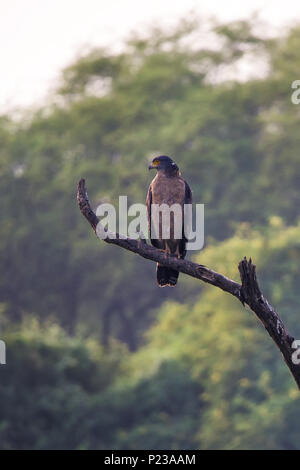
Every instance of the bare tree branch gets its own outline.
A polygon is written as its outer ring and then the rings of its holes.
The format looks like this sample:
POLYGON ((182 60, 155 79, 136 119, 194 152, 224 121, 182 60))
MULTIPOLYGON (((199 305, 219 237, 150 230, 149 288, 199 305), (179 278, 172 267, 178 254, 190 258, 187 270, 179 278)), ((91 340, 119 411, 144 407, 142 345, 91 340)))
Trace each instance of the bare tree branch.
MULTIPOLYGON (((115 234, 116 238, 104 238, 105 243, 117 245, 150 260, 157 262, 219 288, 229 293, 241 301, 243 305, 247 304, 260 320, 280 351, 296 382, 300 390, 300 365, 294 364, 292 360, 292 356, 295 351, 292 347, 294 338, 289 335, 283 323, 278 314, 261 293, 256 276, 256 268, 250 257, 249 261, 245 258, 240 262, 238 267, 242 283, 242 285, 202 265, 186 260, 179 259, 165 254, 161 251, 149 245, 142 240, 135 240, 115 234)), ((81 213, 85 216, 95 232, 98 224, 99 220, 91 208, 89 202, 85 186, 85 180, 81 179, 78 184, 77 199, 81 213)))

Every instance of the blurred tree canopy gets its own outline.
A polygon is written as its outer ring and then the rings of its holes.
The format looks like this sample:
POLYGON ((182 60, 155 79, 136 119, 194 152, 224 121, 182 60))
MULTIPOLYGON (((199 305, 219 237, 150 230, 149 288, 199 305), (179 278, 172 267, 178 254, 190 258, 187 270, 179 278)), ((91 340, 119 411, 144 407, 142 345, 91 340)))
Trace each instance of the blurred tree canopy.
POLYGON ((300 224, 299 108, 291 102, 291 83, 298 78, 300 37, 299 26, 280 38, 266 39, 256 33, 252 23, 240 22, 212 27, 209 33, 199 21, 184 21, 173 31, 153 30, 148 36, 131 38, 120 54, 102 49, 91 50, 64 70, 56 90, 47 106, 24 114, 22 121, 3 114, 0 119, 0 180, 2 195, 0 222, 0 337, 7 342, 7 365, 0 368, 2 379, 0 389, 0 448, 150 448, 236 448, 299 448, 299 397, 279 355, 252 315, 223 293, 182 276, 178 288, 161 290, 155 285, 155 265, 117 248, 98 243, 76 208, 76 183, 85 176, 94 207, 104 200, 117 204, 119 195, 128 195, 128 203, 144 202, 149 181, 147 162, 157 153, 173 156, 193 189, 194 202, 205 203, 206 249, 195 256, 200 262, 237 280, 237 262, 246 254, 255 260, 265 295, 274 304, 294 336, 299 337, 300 224), (258 72, 244 78, 240 71, 245 62, 258 72))

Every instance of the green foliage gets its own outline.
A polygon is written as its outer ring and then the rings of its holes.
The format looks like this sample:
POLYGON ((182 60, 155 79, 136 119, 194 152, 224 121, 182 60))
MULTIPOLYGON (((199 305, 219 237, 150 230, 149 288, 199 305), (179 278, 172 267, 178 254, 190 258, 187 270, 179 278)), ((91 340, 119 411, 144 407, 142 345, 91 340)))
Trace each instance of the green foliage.
MULTIPOLYGON (((281 356, 255 316, 230 296, 215 288, 206 286, 196 302, 187 301, 183 304, 171 302, 161 308, 157 322, 148 333, 149 344, 137 353, 135 369, 146 370, 150 356, 154 368, 171 360, 190 371, 192 377, 202 388, 200 399, 204 411, 198 418, 197 444, 202 449, 271 449, 299 448, 297 418, 299 421, 299 395, 293 380, 281 356), (295 414, 289 427, 291 409, 295 414)), ((201 257, 201 262, 233 278, 237 278, 237 263, 248 252, 259 261, 257 267, 263 289, 271 303, 277 306, 286 325, 299 337, 298 313, 300 309, 300 300, 296 293, 300 272, 299 262, 300 250, 300 226, 285 228, 278 219, 272 221, 273 225, 266 229, 263 234, 244 228, 229 240, 207 248, 201 257)))
MULTIPOLYGON (((193 189, 194 201, 206 204, 205 225, 207 235, 222 240, 233 234, 237 224, 246 221, 257 225, 266 224, 270 215, 278 215, 291 224, 297 215, 298 202, 297 150, 298 140, 296 107, 291 104, 286 86, 286 50, 295 45, 299 35, 295 29, 285 42, 264 41, 252 33, 250 25, 240 22, 215 28, 215 38, 222 46, 219 51, 201 47, 190 47, 190 42, 201 29, 196 23, 187 21, 174 33, 154 32, 152 37, 131 39, 125 52, 116 55, 104 50, 94 50, 64 70, 58 91, 47 108, 34 113, 25 123, 12 125, 7 118, 2 118, 0 129, 1 148, 0 179, 4 196, 1 218, 0 260, 6 268, 6 275, 0 279, 1 301, 6 302, 8 315, 19 321, 26 312, 33 312, 41 319, 55 317, 71 334, 79 329, 88 335, 94 334, 107 344, 112 336, 126 341, 134 351, 141 342, 142 334, 151 321, 153 309, 167 299, 170 293, 158 290, 154 282, 154 267, 128 254, 94 244, 85 222, 79 215, 74 194, 78 179, 85 176, 90 196, 95 206, 103 199, 117 203, 119 194, 128 195, 128 203, 144 201, 150 177, 146 169, 148 159, 156 153, 170 153, 178 162, 193 189), (268 56, 272 67, 268 78, 242 83, 211 80, 223 68, 233 66, 242 55, 256 52, 268 56), (274 175, 280 175, 280 185, 274 183, 274 175), (281 132, 273 132, 279 126, 285 126, 281 132), (125 271, 130 282, 124 282, 125 271)), ((171 295, 183 301, 186 293, 179 289, 171 295)))
POLYGON ((0 404, 1 412, 0 437, 1 449, 53 449, 80 448, 84 442, 87 425, 83 420, 88 411, 88 404, 91 396, 103 393, 110 386, 117 375, 122 375, 124 369, 121 359, 125 355, 121 347, 115 347, 112 353, 106 355, 95 341, 82 342, 77 339, 71 339, 58 327, 50 324, 42 329, 36 322, 32 321, 19 330, 9 332, 4 335, 7 351, 7 365, 1 367, 0 404))
POLYGON ((90 412, 87 416, 91 424, 89 431, 91 441, 88 448, 113 449, 189 449, 197 446, 195 437, 201 416, 201 402, 199 398, 201 387, 190 375, 189 371, 174 361, 168 361, 152 374, 132 383, 123 383, 108 391, 104 397, 99 398, 94 402, 90 412))
POLYGON ((299 188, 299 110, 291 101, 291 83, 298 78, 300 30, 297 26, 284 37, 267 40, 253 33, 252 24, 243 22, 215 26, 203 46, 201 23, 186 20, 174 31, 153 30, 148 37, 133 37, 120 54, 96 48, 64 70, 56 92, 46 107, 29 113, 21 123, 6 115, 0 118, 0 180, 2 195, 0 218, 0 315, 1 335, 7 344, 7 366, 1 366, 0 407, 0 448, 81 448, 85 449, 180 448, 264 448, 299 449, 299 401, 295 386, 282 359, 253 315, 223 292, 182 276, 176 290, 159 289, 155 283, 155 265, 116 248, 97 242, 77 208, 75 193, 78 179, 85 176, 93 207, 104 200, 117 203, 119 195, 128 195, 128 203, 144 202, 150 177, 147 171, 148 160, 156 154, 170 154, 178 163, 193 192, 195 202, 205 203, 206 248, 195 259, 237 280, 237 264, 245 254, 253 258, 264 293, 280 313, 291 334, 299 338, 299 267, 300 263, 299 188), (247 80, 228 80, 237 65, 255 55, 269 65, 265 75, 247 80), (217 44, 219 49, 207 47, 206 43, 217 44), (131 353, 119 345, 125 343, 131 353))

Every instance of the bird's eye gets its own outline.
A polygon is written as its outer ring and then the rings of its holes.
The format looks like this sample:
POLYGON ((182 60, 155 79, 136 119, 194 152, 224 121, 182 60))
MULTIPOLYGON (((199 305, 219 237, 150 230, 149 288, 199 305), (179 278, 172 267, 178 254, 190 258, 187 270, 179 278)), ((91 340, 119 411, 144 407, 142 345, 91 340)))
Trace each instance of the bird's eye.
POLYGON ((159 164, 159 160, 154 160, 152 163, 153 166, 158 166, 159 164))

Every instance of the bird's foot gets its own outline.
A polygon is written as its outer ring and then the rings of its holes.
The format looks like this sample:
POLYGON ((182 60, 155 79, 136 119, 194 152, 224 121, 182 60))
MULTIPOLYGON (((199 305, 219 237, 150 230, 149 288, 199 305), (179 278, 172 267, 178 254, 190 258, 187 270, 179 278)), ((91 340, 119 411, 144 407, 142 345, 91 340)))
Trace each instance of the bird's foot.
POLYGON ((139 236, 138 241, 139 245, 147 245, 146 237, 145 236, 143 232, 141 232, 143 231, 139 232, 139 236))

